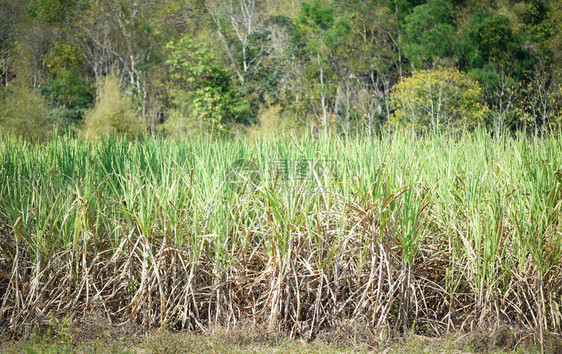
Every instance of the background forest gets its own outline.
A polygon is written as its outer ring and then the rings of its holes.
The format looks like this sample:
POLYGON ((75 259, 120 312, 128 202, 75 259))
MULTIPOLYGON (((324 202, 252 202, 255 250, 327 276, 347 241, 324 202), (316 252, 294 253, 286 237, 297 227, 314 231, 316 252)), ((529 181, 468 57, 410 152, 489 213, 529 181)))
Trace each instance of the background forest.
POLYGON ((0 130, 38 140, 50 138, 54 131, 97 136, 114 132, 184 135, 201 133, 222 135, 290 131, 307 131, 352 135, 406 129, 417 132, 431 130, 454 132, 483 124, 493 131, 553 128, 560 122, 562 51, 562 1, 468 0, 314 0, 306 2, 297 0, 0 0, 0 130))

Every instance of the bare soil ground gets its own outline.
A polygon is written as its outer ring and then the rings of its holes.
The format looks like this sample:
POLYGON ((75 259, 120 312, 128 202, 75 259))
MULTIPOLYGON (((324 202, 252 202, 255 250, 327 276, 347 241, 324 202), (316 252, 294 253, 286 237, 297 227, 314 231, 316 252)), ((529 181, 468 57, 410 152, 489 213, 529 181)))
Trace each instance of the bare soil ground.
MULTIPOLYGON (((394 335, 387 333, 373 333, 360 326, 350 326, 329 330, 320 331, 315 338, 309 337, 305 331, 291 335, 280 332, 269 332, 258 326, 246 325, 236 329, 219 328, 203 333, 180 331, 154 330, 149 332, 131 325, 114 326, 107 323, 104 319, 93 317, 74 325, 69 320, 48 326, 40 331, 36 331, 30 339, 14 341, 6 337, 0 337, 0 353, 195 353, 294 353, 458 353, 540 353, 540 347, 537 343, 535 334, 526 331, 510 328, 482 329, 468 333, 457 333, 438 338, 410 334, 394 335)), ((545 353, 562 354, 562 336, 553 334, 546 337, 545 353)))

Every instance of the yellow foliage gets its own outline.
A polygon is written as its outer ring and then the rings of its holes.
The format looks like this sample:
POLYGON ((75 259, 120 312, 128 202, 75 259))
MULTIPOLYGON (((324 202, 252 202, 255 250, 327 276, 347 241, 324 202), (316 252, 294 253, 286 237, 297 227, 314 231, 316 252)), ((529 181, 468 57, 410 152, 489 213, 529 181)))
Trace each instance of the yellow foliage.
POLYGON ((415 72, 412 76, 405 78, 395 86, 391 95, 391 103, 395 110, 391 124, 398 128, 409 128, 425 130, 429 129, 434 131, 443 129, 454 130, 467 127, 480 122, 487 112, 487 107, 481 103, 482 91, 477 82, 455 68, 438 67, 434 69, 415 72))
POLYGON ((293 117, 288 117, 283 115, 281 105, 272 105, 261 110, 259 114, 259 123, 250 130, 249 135, 252 136, 263 136, 271 134, 292 134, 296 133, 299 127, 296 121, 293 117))
POLYGON ((131 99, 125 96, 119 89, 118 79, 116 75, 111 74, 106 77, 104 82, 99 89, 99 93, 95 107, 86 113, 85 120, 85 124, 86 134, 90 137, 99 137, 109 135, 115 133, 125 133, 134 136, 140 134, 143 130, 142 122, 135 112, 133 106, 131 99))
POLYGON ((175 137, 186 137, 194 135, 202 134, 204 131, 201 120, 197 120, 188 114, 184 114, 181 110, 177 109, 173 109, 169 111, 169 116, 164 123, 160 125, 161 130, 165 135, 175 137))
POLYGON ((45 99, 26 84, 23 79, 8 88, 5 96, 0 101, 0 131, 19 136, 32 140, 45 140, 52 134, 52 125, 49 118, 49 109, 45 99))

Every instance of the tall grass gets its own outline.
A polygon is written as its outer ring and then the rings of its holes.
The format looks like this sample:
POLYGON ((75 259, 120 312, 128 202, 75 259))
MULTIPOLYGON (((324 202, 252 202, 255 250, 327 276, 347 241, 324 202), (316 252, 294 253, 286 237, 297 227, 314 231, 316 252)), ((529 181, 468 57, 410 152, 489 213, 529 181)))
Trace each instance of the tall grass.
POLYGON ((137 142, 115 137, 94 143, 58 137, 45 145, 32 145, 8 137, 0 141, 0 324, 14 334, 24 334, 50 316, 100 311, 113 322, 135 321, 148 327, 162 325, 202 329, 217 324, 234 327, 241 321, 253 321, 277 329, 294 331, 298 323, 307 322, 313 332, 349 321, 364 321, 376 328, 411 329, 434 334, 486 325, 512 325, 560 332, 562 328, 562 148, 559 137, 525 137, 493 139, 481 132, 455 137, 429 137, 417 139, 398 135, 371 140, 297 140, 275 137, 253 141, 198 139, 188 141, 148 138, 137 142), (288 179, 274 167, 280 160, 321 165, 328 160, 338 162, 331 174, 312 173, 302 186, 289 169, 288 179), (229 184, 229 164, 241 159, 254 161, 261 178, 240 189, 229 184))

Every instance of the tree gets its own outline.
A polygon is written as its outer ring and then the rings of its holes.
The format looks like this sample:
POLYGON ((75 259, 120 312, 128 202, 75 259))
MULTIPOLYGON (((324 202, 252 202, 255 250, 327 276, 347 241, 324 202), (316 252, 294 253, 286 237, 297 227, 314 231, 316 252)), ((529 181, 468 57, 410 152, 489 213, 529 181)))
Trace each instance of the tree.
POLYGON ((522 107, 529 115, 528 120, 534 127, 538 128, 543 132, 560 125, 562 122, 561 107, 562 109, 562 81, 560 77, 562 72, 539 66, 535 71, 531 73, 531 77, 522 91, 522 107))
POLYGON ((448 3, 444 0, 429 0, 426 4, 420 5, 414 8, 412 13, 405 17, 405 40, 404 51, 406 56, 415 67, 419 68, 433 64, 437 61, 444 58, 451 57, 453 53, 453 43, 456 37, 456 25, 452 10, 448 3))
POLYGON ((226 53, 234 71, 241 84, 245 83, 250 75, 258 71, 261 67, 265 51, 265 42, 258 39, 263 36, 264 29, 263 25, 271 6, 264 1, 256 0, 235 0, 219 1, 209 0, 204 2, 205 7, 217 29, 217 33, 224 46, 226 53))
MULTIPOLYGON (((253 113, 257 115, 263 107, 277 104, 282 95, 282 91, 287 91, 287 86, 282 86, 282 82, 288 78, 291 68, 287 55, 289 51, 292 20, 285 15, 291 11, 275 0, 230 0, 224 1, 206 0, 202 2, 216 34, 218 44, 223 47, 224 61, 236 80, 240 96, 245 98, 250 104, 253 113)), ((214 42, 206 40, 208 45, 214 42)))
POLYGON ((484 91, 485 100, 491 112, 489 124, 496 134, 500 134, 505 128, 515 128, 522 117, 521 108, 514 106, 521 92, 520 88, 526 85, 527 73, 533 71, 538 62, 538 51, 526 34, 514 32, 513 28, 519 27, 524 28, 526 27, 513 22, 507 17, 488 10, 478 10, 474 14, 457 46, 457 51, 460 67, 469 72, 471 76, 477 79, 484 91))
POLYGON ((313 90, 311 94, 319 99, 322 112, 321 117, 324 135, 328 135, 329 127, 329 116, 333 116, 334 112, 333 99, 336 87, 334 83, 337 75, 337 66, 335 65, 337 49, 344 43, 351 29, 344 16, 336 16, 334 7, 326 6, 319 0, 315 0, 308 3, 303 3, 297 23, 296 34, 296 41, 299 45, 296 54, 303 60, 309 71, 309 76, 313 90))
POLYGON ((168 14, 165 10, 169 8, 176 9, 166 0, 91 0, 77 22, 78 32, 74 37, 78 47, 83 54, 84 58, 94 75, 96 82, 100 82, 114 67, 118 68, 121 76, 120 81, 126 84, 133 93, 133 100, 146 124, 152 127, 157 117, 148 116, 151 106, 150 98, 151 84, 150 75, 157 72, 158 65, 162 62, 159 51, 167 41, 166 37, 168 25, 166 21, 168 14))
POLYGON ((453 131, 475 125, 481 122, 487 111, 486 107, 481 104, 482 92, 477 82, 455 68, 438 67, 434 69, 414 72, 412 76, 404 79, 395 86, 391 98, 392 104, 395 109, 392 125, 397 128, 409 128, 413 131, 417 130, 435 132, 440 130, 453 131))
POLYGON ((553 0, 549 2, 548 13, 548 26, 551 30, 551 36, 548 40, 548 46, 552 55, 552 59, 555 65, 558 70, 562 70, 562 53, 559 48, 562 48, 562 0, 553 0))
POLYGON ((206 47, 189 39, 187 35, 178 40, 180 41, 168 43, 169 58, 166 63, 174 85, 171 90, 172 101, 175 107, 173 117, 177 122, 172 121, 167 124, 178 124, 177 119, 191 118, 196 120, 201 131, 211 133, 226 131, 228 123, 244 123, 248 120, 250 112, 249 104, 239 96, 233 84, 229 73, 215 65, 214 55, 208 51, 206 47))
POLYGON ((3 18, 0 22, 0 81, 3 86, 8 86, 8 83, 14 75, 12 68, 15 55, 16 39, 18 23, 22 16, 24 8, 23 2, 10 0, 0 0, 0 18, 3 18))
POLYGON ((84 5, 85 0, 28 0, 27 12, 31 15, 31 17, 44 24, 60 27, 68 26, 78 11, 80 7, 84 5))
POLYGON ((383 0, 376 1, 354 0, 341 7, 342 12, 348 12, 346 18, 349 23, 351 32, 346 37, 335 53, 336 57, 334 62, 338 75, 335 110, 347 131, 352 126, 361 129, 366 128, 370 137, 374 134, 375 128, 380 127, 390 114, 389 97, 391 87, 400 75, 399 34, 400 30, 395 14, 391 8, 392 2, 383 0))
POLYGON ((63 41, 56 41, 48 58, 47 65, 50 74, 50 78, 41 89, 41 93, 50 97, 58 115, 60 123, 64 126, 69 124, 78 122, 83 116, 85 109, 93 104, 93 86, 88 77, 87 72, 84 68, 82 57, 77 48, 70 43, 63 41))
POLYGON ((518 78, 523 78, 525 72, 531 69, 537 62, 533 55, 531 48, 524 48, 521 42, 521 36, 513 32, 508 18, 488 11, 477 11, 473 16, 465 32, 456 47, 460 65, 462 69, 469 70, 476 68, 481 69, 485 67, 493 68, 497 73, 501 69, 505 71, 510 72, 518 78))
POLYGON ((371 135, 392 118, 391 88, 410 71, 456 65, 478 82, 484 93, 484 101, 490 110, 487 122, 497 131, 530 123, 544 127, 556 120, 557 104, 546 102, 556 96, 562 70, 561 42, 562 14, 561 0, 350 0, 339 2, 332 0, 188 0, 0 0, 0 84, 5 87, 16 80, 20 68, 27 70, 28 85, 35 94, 43 94, 49 107, 50 116, 62 126, 80 122, 113 66, 123 89, 129 92, 133 108, 151 132, 156 133, 161 123, 189 123, 203 131, 225 131, 238 124, 255 124, 260 114, 272 116, 274 112, 297 121, 309 123, 326 134, 331 130, 346 134, 364 129, 371 135), (180 43, 183 37, 190 38, 187 49, 166 47, 167 43, 180 43), (200 73, 181 65, 182 60, 186 63, 202 63, 200 73))

